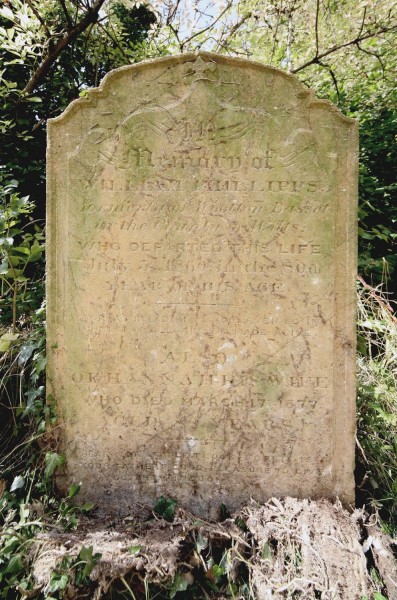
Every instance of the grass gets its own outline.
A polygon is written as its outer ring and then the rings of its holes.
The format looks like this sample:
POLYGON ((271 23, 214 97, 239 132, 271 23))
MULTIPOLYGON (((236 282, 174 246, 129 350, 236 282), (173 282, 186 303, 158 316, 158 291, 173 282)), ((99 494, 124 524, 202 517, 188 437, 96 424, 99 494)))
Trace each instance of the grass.
POLYGON ((359 278, 358 289, 358 337, 357 370, 358 395, 357 399, 358 411, 358 463, 360 475, 359 487, 368 503, 379 512, 385 527, 391 533, 397 533, 397 320, 387 296, 381 289, 374 289, 367 285, 363 280, 359 278))

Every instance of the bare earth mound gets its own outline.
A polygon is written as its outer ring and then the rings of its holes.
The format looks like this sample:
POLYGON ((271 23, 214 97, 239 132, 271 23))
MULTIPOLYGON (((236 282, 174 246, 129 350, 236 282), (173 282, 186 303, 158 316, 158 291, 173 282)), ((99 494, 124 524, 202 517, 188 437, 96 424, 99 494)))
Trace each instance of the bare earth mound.
POLYGON ((129 586, 136 598, 144 597, 140 590, 152 583, 176 593, 184 591, 184 598, 227 598, 217 591, 214 584, 222 575, 228 582, 229 590, 237 590, 232 584, 245 578, 245 596, 229 593, 228 597, 264 600, 298 599, 347 600, 372 600, 375 592, 384 594, 391 600, 397 600, 397 565, 392 550, 392 541, 367 519, 363 512, 357 510, 350 514, 337 502, 301 500, 287 498, 282 500, 272 499, 262 507, 252 502, 232 518, 216 525, 199 520, 179 509, 172 524, 157 518, 142 524, 127 519, 112 529, 93 523, 88 524, 83 531, 68 533, 53 533, 39 539, 33 552, 34 576, 38 587, 45 593, 51 591, 50 583, 64 556, 77 557, 82 547, 90 548, 101 556, 89 574, 89 585, 82 589, 70 575, 64 598, 105 598, 113 585, 120 580, 129 586), (202 587, 198 582, 209 581, 215 591, 202 587), (192 594, 200 586, 204 593, 200 596, 192 594), (216 571, 213 565, 214 557, 220 557, 216 571))

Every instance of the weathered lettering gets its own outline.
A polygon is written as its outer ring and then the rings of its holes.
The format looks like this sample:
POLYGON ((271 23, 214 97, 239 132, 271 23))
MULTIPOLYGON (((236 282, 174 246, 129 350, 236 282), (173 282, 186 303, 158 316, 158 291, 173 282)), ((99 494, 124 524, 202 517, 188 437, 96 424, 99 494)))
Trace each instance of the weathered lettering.
POLYGON ((353 501, 354 411, 354 317, 356 126, 326 102, 318 101, 292 76, 256 64, 219 56, 189 54, 136 65, 109 74, 100 88, 70 106, 64 114, 49 122, 48 374, 49 391, 57 400, 61 428, 61 451, 67 455, 66 470, 57 478, 66 491, 72 481, 82 481, 81 498, 94 501, 107 511, 133 512, 140 503, 152 504, 159 495, 175 496, 181 504, 203 516, 213 516, 221 502, 233 509, 253 496, 260 501, 274 495, 340 496, 345 502, 353 501), (210 77, 189 78, 186 65, 208 70, 210 77))

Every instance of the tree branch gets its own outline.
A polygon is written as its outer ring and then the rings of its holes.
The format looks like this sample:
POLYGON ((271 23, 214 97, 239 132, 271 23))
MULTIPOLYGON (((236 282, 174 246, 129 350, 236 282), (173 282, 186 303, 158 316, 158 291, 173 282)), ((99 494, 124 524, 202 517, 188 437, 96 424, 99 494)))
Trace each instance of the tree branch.
POLYGON ((167 26, 168 24, 169 26, 174 18, 179 6, 181 0, 177 0, 173 9, 172 11, 171 4, 169 6, 170 10, 167 17, 166 22, 167 26))
POLYGON ((69 45, 92 24, 97 21, 99 11, 106 0, 96 0, 79 23, 76 24, 73 28, 66 32, 56 45, 52 48, 39 66, 33 74, 23 90, 22 91, 22 95, 29 95, 37 87, 47 74, 54 63, 65 48, 69 45))
POLYGON ((170 23, 168 23, 168 26, 174 35, 178 43, 179 47, 181 53, 183 53, 183 44, 180 40, 179 35, 179 31, 170 23))
POLYGON ((61 5, 66 18, 67 24, 69 30, 72 29, 73 25, 71 18, 68 12, 66 7, 65 0, 60 0, 61 5))
POLYGON ((335 73, 334 72, 330 65, 324 63, 319 60, 318 62, 319 66, 320 66, 327 69, 330 74, 331 77, 334 85, 337 96, 338 104, 340 100, 340 93, 338 84, 335 73))
POLYGON ((49 29, 47 25, 36 8, 31 0, 26 0, 27 3, 30 8, 36 17, 43 27, 46 32, 48 38, 52 37, 49 29))
POLYGON ((385 65, 382 59, 380 54, 373 52, 370 51, 360 46, 360 41, 356 43, 358 49, 362 52, 368 55, 376 58, 379 62, 381 66, 383 74, 385 74, 386 70, 385 65))
POLYGON ((318 57, 319 53, 319 35, 318 28, 319 20, 320 0, 317 0, 316 5, 315 25, 315 33, 316 45, 316 49, 315 56, 318 57))
POLYGON ((217 51, 221 50, 227 45, 231 38, 243 25, 247 20, 251 18, 252 14, 254 14, 250 11, 245 15, 232 27, 227 35, 226 39, 223 40, 225 41, 220 41, 217 48, 217 51))
POLYGON ((289 12, 288 13, 288 24, 287 45, 286 52, 287 68, 290 73, 292 70, 292 39, 293 31, 292 18, 293 12, 291 11, 289 12))
POLYGON ((190 37, 183 41, 182 46, 182 48, 192 40, 196 37, 204 33, 213 27, 221 18, 231 6, 232 2, 229 0, 229 1, 224 9, 213 22, 203 29, 191 35, 190 37))
POLYGON ((273 38, 273 41, 271 55, 269 64, 272 65, 274 56, 276 49, 276 45, 278 41, 277 37, 280 23, 280 13, 277 9, 277 21, 273 38))
POLYGON ((304 63, 300 66, 290 71, 295 74, 310 66, 314 64, 318 64, 323 58, 327 56, 349 46, 356 45, 364 40, 372 38, 384 33, 388 33, 397 29, 397 24, 390 27, 386 27, 379 29, 376 31, 369 32, 345 43, 338 45, 333 46, 327 50, 321 53, 304 63))
POLYGON ((120 51, 123 57, 126 61, 130 61, 130 58, 125 52, 123 48, 119 43, 117 39, 117 37, 113 37, 112 33, 98 21, 98 25, 109 38, 115 45, 120 51))
POLYGON ((361 25, 359 33, 357 37, 360 37, 363 31, 365 22, 367 7, 365 7, 363 12, 363 16, 361 25))

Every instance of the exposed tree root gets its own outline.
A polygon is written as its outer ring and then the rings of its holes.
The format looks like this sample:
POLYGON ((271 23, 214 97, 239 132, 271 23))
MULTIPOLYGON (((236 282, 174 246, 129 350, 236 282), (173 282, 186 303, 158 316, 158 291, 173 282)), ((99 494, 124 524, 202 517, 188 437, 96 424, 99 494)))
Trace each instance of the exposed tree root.
POLYGON ((109 598, 108 592, 119 585, 129 593, 125 597, 144 598, 151 584, 162 590, 157 597, 165 598, 179 591, 177 598, 249 598, 259 600, 301 599, 306 600, 353 600, 372 599, 375 592, 381 593, 391 600, 397 600, 397 563, 392 551, 393 542, 372 523, 363 512, 357 510, 350 514, 337 502, 285 499, 272 499, 262 506, 252 502, 231 519, 215 524, 199 520, 179 508, 173 524, 157 518, 140 524, 133 520, 125 520, 114 529, 105 528, 97 523, 86 524, 83 530, 71 533, 54 533, 39 537, 32 554, 33 572, 38 589, 46 593, 64 556, 77 557, 82 547, 93 547, 93 552, 101 555, 89 573, 89 585, 77 581, 72 569, 63 598, 109 598))

